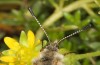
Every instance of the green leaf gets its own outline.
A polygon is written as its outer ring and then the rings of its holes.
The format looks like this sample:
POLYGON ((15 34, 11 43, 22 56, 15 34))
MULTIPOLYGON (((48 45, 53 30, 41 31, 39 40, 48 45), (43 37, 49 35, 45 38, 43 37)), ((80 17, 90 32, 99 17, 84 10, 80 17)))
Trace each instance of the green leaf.
POLYGON ((91 18, 93 18, 93 22, 99 25, 100 25, 100 17, 98 16, 94 17, 91 18))
POLYGON ((84 59, 83 64, 84 65, 89 65, 90 60, 88 59, 84 59))
POLYGON ((4 50, 2 53, 3 55, 8 56, 14 56, 15 52, 16 51, 10 50, 4 50), (11 53, 12 53, 12 54, 11 55, 11 53))
POLYGON ((61 47, 63 47, 63 48, 68 49, 66 50, 67 52, 70 51, 72 47, 72 43, 66 40, 65 40, 61 43, 61 47), (67 50, 69 50, 67 51, 67 50))
POLYGON ((69 54, 64 57, 64 61, 65 65, 80 65, 80 64, 77 59, 76 56, 76 54, 72 54, 74 53, 70 54, 69 54))
POLYGON ((76 10, 74 17, 75 15, 75 21, 78 26, 80 23, 81 15, 80 17, 81 13, 79 9, 77 12, 76 10))
POLYGON ((100 65, 100 60, 96 62, 96 65, 100 65))
POLYGON ((51 40, 55 41, 55 39, 61 39, 64 35, 64 33, 62 31, 58 33, 58 32, 53 31, 51 32, 53 33, 49 32, 49 36, 51 39, 51 40))
POLYGON ((1 53, 4 55, 8 55, 8 50, 6 50, 1 53))
POLYGON ((92 19, 88 18, 84 20, 80 23, 80 26, 81 28, 87 25, 87 23, 88 25, 91 20, 92 19))
POLYGON ((85 33, 80 33, 80 38, 85 41, 88 41, 89 39, 87 32, 83 32, 85 33))
POLYGON ((48 42, 45 40, 43 40, 43 46, 46 46, 48 42))
POLYGON ((37 1, 36 3, 35 1, 33 8, 35 15, 36 16, 41 12, 43 3, 41 1, 37 1), (37 8, 37 6, 38 6, 38 7, 37 8))
POLYGON ((60 48, 58 52, 62 54, 68 53, 70 52, 66 50, 68 49, 62 48, 61 49, 60 48))
POLYGON ((74 23, 75 23, 74 18, 71 14, 64 12, 64 16, 69 22, 74 23))
POLYGON ((96 50, 100 50, 100 42, 93 42, 89 45, 92 49, 96 50))
POLYGON ((28 46, 27 41, 27 37, 24 31, 22 31, 20 35, 20 40, 19 41, 21 45, 22 43, 22 45, 27 47, 28 46))

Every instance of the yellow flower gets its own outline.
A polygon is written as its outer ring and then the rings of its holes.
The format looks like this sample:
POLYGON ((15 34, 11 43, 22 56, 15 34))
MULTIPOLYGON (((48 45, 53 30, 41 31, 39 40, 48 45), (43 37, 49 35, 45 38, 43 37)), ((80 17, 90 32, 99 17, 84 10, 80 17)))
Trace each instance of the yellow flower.
POLYGON ((5 65, 7 64, 0 63, 0 65, 5 65))
POLYGON ((0 59, 1 61, 8 62, 14 62, 15 60, 15 58, 11 56, 2 56, 0 59))
POLYGON ((9 37, 5 37, 4 40, 5 44, 9 47, 9 49, 2 52, 2 57, 1 55, 0 59, 2 62, 3 63, 4 62, 5 63, 6 61, 7 65, 26 65, 31 64, 32 59, 38 56, 40 51, 39 47, 37 50, 37 47, 41 46, 39 45, 40 41, 41 40, 36 40, 34 34, 30 29, 27 34, 27 36, 24 31, 21 32, 20 39, 18 43, 15 39, 9 37))
POLYGON ((16 65, 13 63, 9 63, 9 65, 16 65))
POLYGON ((4 40, 4 41, 9 48, 14 50, 18 50, 20 47, 19 43, 14 39, 9 37, 5 37, 4 40))

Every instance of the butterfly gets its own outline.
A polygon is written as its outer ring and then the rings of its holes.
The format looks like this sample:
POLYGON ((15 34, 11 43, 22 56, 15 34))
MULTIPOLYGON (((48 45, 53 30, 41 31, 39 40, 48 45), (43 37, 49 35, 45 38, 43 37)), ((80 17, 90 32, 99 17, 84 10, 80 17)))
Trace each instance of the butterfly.
POLYGON ((36 17, 33 12, 31 7, 28 8, 28 9, 31 14, 37 22, 42 30, 43 30, 45 34, 48 39, 49 43, 47 44, 45 48, 42 48, 44 49, 40 52, 40 56, 37 58, 33 60, 32 64, 35 65, 64 65, 63 61, 64 55, 63 55, 59 53, 58 54, 59 46, 60 42, 74 35, 86 30, 91 27, 91 24, 89 24, 82 28, 82 29, 75 32, 65 37, 58 41, 52 42, 50 42, 50 40, 46 32, 36 17))

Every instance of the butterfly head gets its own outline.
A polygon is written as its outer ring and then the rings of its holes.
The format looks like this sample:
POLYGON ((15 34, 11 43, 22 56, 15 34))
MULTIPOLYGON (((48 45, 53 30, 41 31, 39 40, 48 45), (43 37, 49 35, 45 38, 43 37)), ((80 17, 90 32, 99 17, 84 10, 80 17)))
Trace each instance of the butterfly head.
POLYGON ((50 51, 57 51, 58 50, 57 41, 56 41, 52 43, 50 43, 50 44, 46 46, 46 50, 47 49, 50 51))

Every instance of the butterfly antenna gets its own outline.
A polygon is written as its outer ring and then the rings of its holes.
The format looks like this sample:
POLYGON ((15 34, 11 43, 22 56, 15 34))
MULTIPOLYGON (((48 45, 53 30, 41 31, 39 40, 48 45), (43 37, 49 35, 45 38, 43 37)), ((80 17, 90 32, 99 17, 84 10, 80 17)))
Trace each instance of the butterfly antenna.
POLYGON ((68 38, 81 32, 86 30, 92 26, 93 25, 89 24, 87 25, 80 30, 77 31, 65 37, 58 41, 57 45, 59 45, 61 41, 62 41, 68 38))
POLYGON ((46 32, 42 26, 39 21, 34 14, 31 7, 28 8, 28 9, 31 14, 35 19, 39 25, 41 29, 42 29, 46 36, 50 44, 50 40, 46 32))

